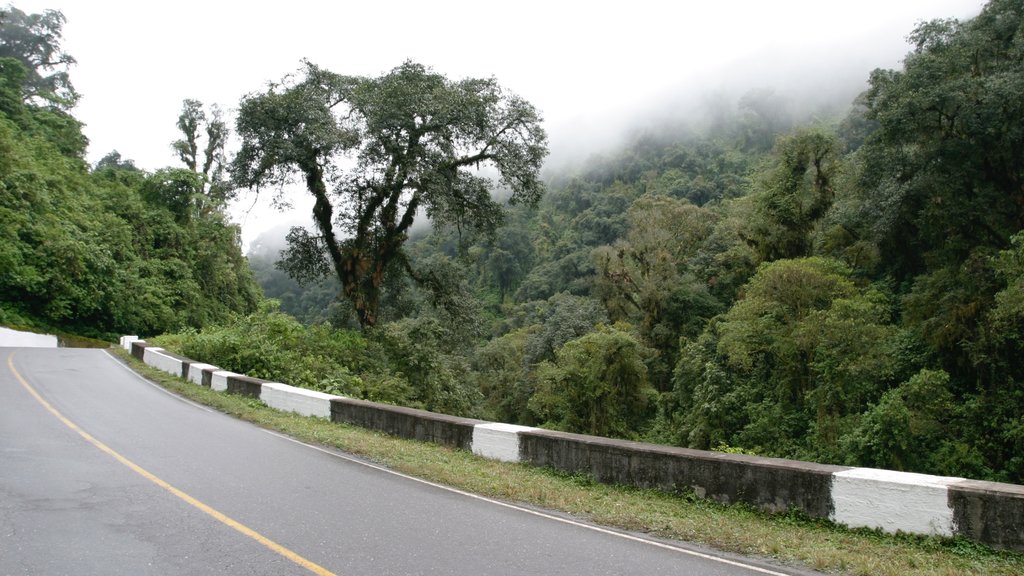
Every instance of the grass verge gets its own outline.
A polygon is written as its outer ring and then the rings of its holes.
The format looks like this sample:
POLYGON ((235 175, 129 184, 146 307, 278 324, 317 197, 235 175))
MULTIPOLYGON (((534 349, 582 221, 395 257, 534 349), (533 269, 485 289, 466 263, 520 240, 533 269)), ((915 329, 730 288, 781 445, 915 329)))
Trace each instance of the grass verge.
POLYGON ((853 530, 796 514, 780 515, 767 514, 742 505, 723 505, 694 497, 596 483, 586 476, 561 474, 524 465, 488 461, 461 450, 397 438, 359 428, 276 411, 253 399, 213 391, 178 379, 143 364, 119 348, 111 350, 143 376, 178 394, 225 413, 309 443, 333 447, 366 458, 403 473, 492 498, 563 512, 598 524, 708 546, 728 552, 768 558, 779 564, 839 574, 893 576, 1024 575, 1024 555, 997 551, 961 538, 951 539, 902 535, 893 536, 863 529, 853 530))

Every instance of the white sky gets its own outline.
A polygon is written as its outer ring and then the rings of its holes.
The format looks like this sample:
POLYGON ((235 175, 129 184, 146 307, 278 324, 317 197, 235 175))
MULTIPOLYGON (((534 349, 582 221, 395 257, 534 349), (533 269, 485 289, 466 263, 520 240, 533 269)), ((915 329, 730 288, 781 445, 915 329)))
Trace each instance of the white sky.
MULTIPOLYGON (((88 155, 92 163, 114 149, 149 171, 177 163, 169 144, 179 136, 174 126, 184 98, 195 98, 231 111, 242 97, 299 68, 302 57, 342 74, 380 75, 410 58, 450 77, 495 76, 502 85, 532 102, 543 113, 553 149, 608 137, 607 125, 622 127, 633 116, 657 104, 663 106, 680 92, 707 93, 743 75, 756 86, 767 86, 773 70, 784 69, 828 86, 826 62, 837 61, 861 69, 864 80, 875 67, 896 67, 909 48, 903 40, 917 22, 943 17, 969 18, 981 10, 981 0, 705 0, 636 0, 604 3, 554 0, 484 1, 293 0, 286 2, 198 0, 25 0, 10 2, 27 13, 53 8, 65 14, 64 48, 79 61, 70 78, 83 97, 74 112, 91 142, 88 155)), ((259 206, 246 216, 238 212, 245 243, 284 218, 259 206)))

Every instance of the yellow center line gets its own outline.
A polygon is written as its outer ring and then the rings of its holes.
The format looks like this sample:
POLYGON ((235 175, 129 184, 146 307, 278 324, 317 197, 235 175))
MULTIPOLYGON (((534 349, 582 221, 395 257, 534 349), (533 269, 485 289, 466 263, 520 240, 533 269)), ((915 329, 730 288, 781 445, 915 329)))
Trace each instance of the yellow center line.
POLYGON ((13 362, 14 352, 8 356, 7 362, 9 369, 22 386, 34 397, 36 401, 63 423, 101 451, 106 453, 133 471, 187 503, 240 533, 258 542, 267 548, 319 576, 337 576, 330 571, 266 537, 175 487, 131 461, 83 430, 53 407, 26 381, 16 369, 13 362))

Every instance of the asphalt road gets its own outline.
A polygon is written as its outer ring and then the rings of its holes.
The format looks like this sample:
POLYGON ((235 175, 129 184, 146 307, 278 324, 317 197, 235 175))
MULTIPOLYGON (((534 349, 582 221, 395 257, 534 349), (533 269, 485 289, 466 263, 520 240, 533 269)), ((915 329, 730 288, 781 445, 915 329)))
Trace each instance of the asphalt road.
POLYGON ((651 574, 748 575, 790 573, 782 569, 735 558, 708 558, 709 552, 590 526, 557 516, 498 503, 401 476, 341 453, 301 444, 179 398, 146 381, 103 350, 0 348, 0 575, 335 574, 340 576, 435 574, 596 575, 651 574))

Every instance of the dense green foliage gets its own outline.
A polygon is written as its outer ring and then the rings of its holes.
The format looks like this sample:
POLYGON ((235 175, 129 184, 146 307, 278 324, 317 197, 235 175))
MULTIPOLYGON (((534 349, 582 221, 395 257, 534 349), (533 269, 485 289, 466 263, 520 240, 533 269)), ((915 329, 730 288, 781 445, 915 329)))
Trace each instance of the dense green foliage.
POLYGON ((37 103, 43 103, 66 110, 75 104, 79 97, 70 80, 68 68, 76 63, 75 59, 60 48, 60 40, 65 17, 60 11, 47 10, 39 14, 28 14, 12 6, 0 9, 0 58, 12 58, 19 61, 26 72, 21 88, 25 97, 37 103))
POLYGON ((130 333, 150 334, 226 320, 233 314, 254 309, 260 294, 240 250, 237 227, 226 222, 222 203, 204 194, 204 177, 194 171, 170 168, 148 175, 113 153, 91 170, 83 158, 87 142, 77 121, 66 109, 75 98, 64 73, 47 74, 52 65, 37 62, 73 62, 57 46, 63 16, 54 12, 29 16, 12 9, 17 18, 4 17, 0 49, 4 55, 26 51, 18 57, 0 58, 0 314, 0 321, 100 336, 130 333), (25 62, 40 66, 30 71, 25 62))
MULTIPOLYGON (((482 401, 477 410, 494 419, 577 431, 836 463, 1024 482, 1024 98, 1024 2, 992 0, 974 20, 923 22, 910 36, 913 48, 900 70, 876 70, 843 119, 794 114, 771 90, 752 91, 732 107, 719 101, 701 128, 675 127, 639 135, 620 152, 550 177, 550 191, 537 208, 515 208, 494 235, 476 235, 439 225, 407 250, 418 261, 441 258, 461 272, 478 309, 464 348, 446 348, 446 366, 464 357, 482 401)), ((393 332, 427 320, 438 326, 457 325, 414 286, 400 283, 388 288, 389 318, 412 317, 387 327, 393 332)), ((284 289, 297 315, 310 313, 295 287, 284 289)), ((330 321, 349 322, 337 307, 330 321)))
POLYGON ((466 361, 446 352, 446 342, 452 342, 451 334, 431 319, 408 320, 385 326, 367 336, 356 330, 335 329, 326 324, 306 326, 278 310, 277 302, 267 300, 255 313, 237 317, 229 324, 211 327, 200 332, 192 329, 156 338, 156 342, 194 358, 201 358, 223 368, 252 376, 283 381, 293 385, 380 402, 427 409, 444 413, 474 415, 479 404, 479 394, 468 382, 466 361))

